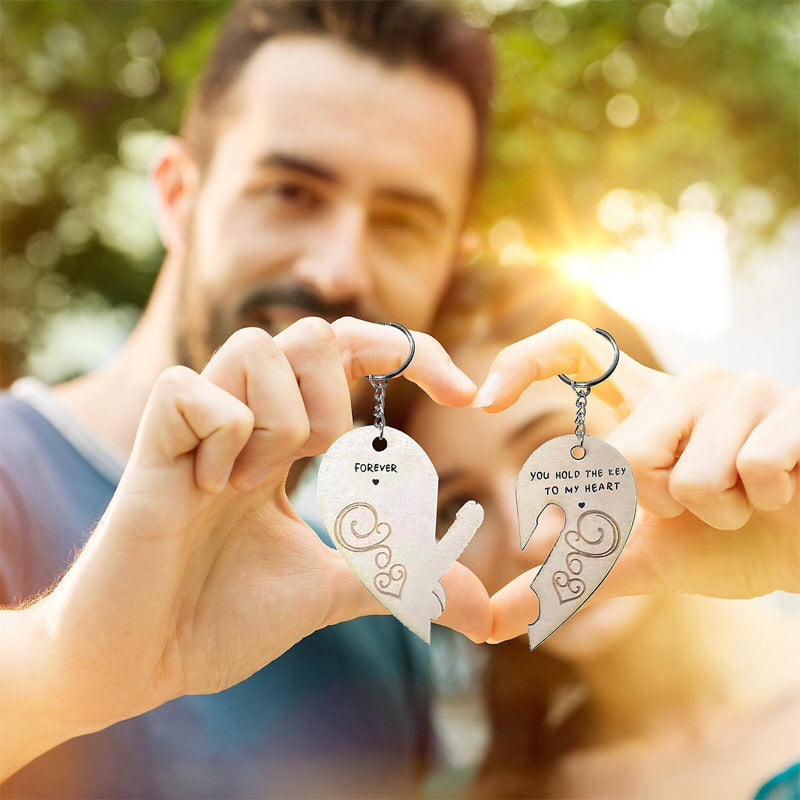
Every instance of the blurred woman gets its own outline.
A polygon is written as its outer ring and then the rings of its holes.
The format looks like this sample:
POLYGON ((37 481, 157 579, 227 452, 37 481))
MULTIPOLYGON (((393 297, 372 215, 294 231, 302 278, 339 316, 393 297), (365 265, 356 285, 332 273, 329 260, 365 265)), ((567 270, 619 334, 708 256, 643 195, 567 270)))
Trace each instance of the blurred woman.
MULTIPOLYGON (((673 593, 603 599, 582 609, 530 654, 526 636, 492 647, 479 676, 492 727, 489 749, 472 795, 495 798, 753 798, 762 785, 800 758, 800 623, 764 601, 719 599, 673 593)), ((460 560, 480 577, 491 594, 542 561, 564 520, 559 511, 540 523, 553 537, 542 550, 548 534, 537 531, 527 550, 520 551, 514 485, 519 470, 530 453, 549 438, 573 432, 575 410, 573 393, 556 377, 535 383, 505 413, 490 415, 476 409, 444 410, 423 401, 411 409, 408 431, 429 453, 440 475, 439 526, 444 533, 458 508, 472 498, 485 507, 485 521, 460 560)), ((505 313, 505 324, 452 351, 456 361, 475 381, 484 377, 499 349, 551 323, 540 304, 505 313)), ((618 424, 610 410, 593 395, 589 402, 588 433, 603 438, 618 424)), ((630 353, 625 328, 603 321, 616 336, 621 349, 630 353)))

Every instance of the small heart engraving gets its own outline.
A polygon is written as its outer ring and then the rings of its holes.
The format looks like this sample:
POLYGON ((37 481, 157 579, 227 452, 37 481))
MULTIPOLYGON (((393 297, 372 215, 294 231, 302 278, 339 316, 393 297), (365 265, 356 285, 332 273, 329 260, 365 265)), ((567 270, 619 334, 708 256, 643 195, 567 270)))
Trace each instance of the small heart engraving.
POLYGON ((401 564, 394 564, 387 570, 379 573, 374 577, 373 584, 380 593, 400 599, 407 576, 406 567, 401 564))
POLYGON ((579 502, 578 504, 580 508, 584 508, 585 506, 585 502, 579 502))
POLYGON ((379 483, 379 479, 372 479, 372 483, 375 485, 378 485, 379 483))
POLYGON ((578 578, 570 578, 566 572, 562 571, 556 571, 553 576, 553 585, 560 602, 562 604, 578 598, 584 593, 586 587, 583 581, 578 578))

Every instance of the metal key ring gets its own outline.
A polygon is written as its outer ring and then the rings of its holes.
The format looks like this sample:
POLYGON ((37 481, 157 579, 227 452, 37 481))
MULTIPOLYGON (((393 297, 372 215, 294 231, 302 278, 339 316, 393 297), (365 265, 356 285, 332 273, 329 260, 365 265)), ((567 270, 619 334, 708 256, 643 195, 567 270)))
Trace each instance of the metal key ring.
POLYGON ((595 328, 594 331, 603 336, 612 344, 614 352, 612 363, 608 369, 600 376, 592 380, 586 381, 574 381, 562 373, 558 375, 560 379, 574 388, 589 388, 598 384, 607 379, 613 372, 618 364, 620 356, 619 348, 613 336, 608 332, 599 328, 595 328))
POLYGON ((415 341, 411 333, 406 327, 399 323, 395 322, 377 322, 377 324, 392 326, 402 331, 408 339, 410 344, 410 350, 408 356, 399 368, 391 372, 380 375, 368 375, 367 377, 374 388, 376 382, 383 382, 398 376, 410 365, 415 353, 415 341))

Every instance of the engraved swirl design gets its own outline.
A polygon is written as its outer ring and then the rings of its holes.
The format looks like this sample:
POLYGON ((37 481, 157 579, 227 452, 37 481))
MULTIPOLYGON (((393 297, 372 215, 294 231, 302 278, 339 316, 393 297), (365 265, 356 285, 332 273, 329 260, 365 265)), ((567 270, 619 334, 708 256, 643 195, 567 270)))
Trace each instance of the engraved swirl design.
POLYGON ((392 564, 392 549, 385 543, 391 534, 391 527, 388 523, 379 521, 378 512, 371 504, 364 502, 354 502, 342 509, 336 517, 333 533, 337 545, 352 552, 365 552, 374 551, 374 563, 380 571, 373 577, 373 584, 377 591, 383 594, 400 598, 407 578, 407 571, 405 565, 398 563, 392 564), (359 509, 365 510, 359 514, 359 509))
POLYGON ((565 558, 565 565, 568 571, 560 570, 555 572, 552 579, 555 590, 561 604, 575 600, 583 596, 587 588, 583 580, 571 576, 578 575, 582 571, 584 558, 602 558, 610 555, 618 548, 621 537, 619 527, 613 518, 605 512, 597 510, 587 510, 579 516, 575 530, 568 531, 563 538, 570 549, 565 558))

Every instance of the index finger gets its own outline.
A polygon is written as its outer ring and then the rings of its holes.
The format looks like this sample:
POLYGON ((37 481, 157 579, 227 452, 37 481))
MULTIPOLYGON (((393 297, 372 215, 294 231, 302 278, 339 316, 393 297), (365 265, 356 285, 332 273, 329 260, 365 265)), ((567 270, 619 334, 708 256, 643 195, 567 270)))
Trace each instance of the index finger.
MULTIPOLYGON (((350 317, 342 317, 332 323, 338 342, 346 377, 351 387, 359 378, 369 375, 384 374, 399 368, 408 357, 409 343, 405 335, 396 328, 350 317)), ((443 405, 460 407, 467 405, 472 401, 477 387, 470 378, 457 367, 440 343, 433 337, 426 333, 411 331, 416 347, 414 356, 402 375, 418 385, 435 401, 443 405)))
MULTIPOLYGON (((564 373, 575 380, 584 381, 600 376, 611 363, 612 349, 608 341, 583 322, 572 319, 564 319, 537 333, 504 348, 496 357, 490 369, 486 380, 479 390, 473 404, 490 412, 502 411, 512 405, 532 382, 552 377, 564 373)), ((618 419, 622 419, 639 404, 646 395, 668 380, 669 376, 641 364, 620 350, 619 364, 609 378, 592 387, 592 392, 615 411, 618 419)))

